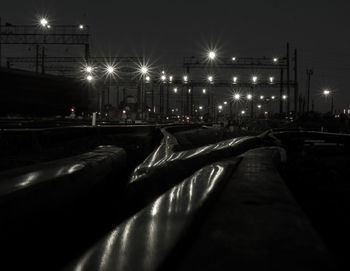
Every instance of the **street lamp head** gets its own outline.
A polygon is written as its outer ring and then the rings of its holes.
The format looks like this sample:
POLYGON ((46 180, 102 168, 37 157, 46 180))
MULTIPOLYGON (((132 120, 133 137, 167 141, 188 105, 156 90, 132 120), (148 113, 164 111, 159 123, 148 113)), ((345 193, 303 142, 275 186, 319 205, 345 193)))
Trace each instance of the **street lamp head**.
POLYGON ((262 106, 260 104, 256 106, 259 108, 257 109, 261 109, 262 106))
POLYGON ((166 81, 166 77, 167 76, 163 75, 162 74, 161 79, 164 83, 166 81))
POLYGON ((224 105, 227 105, 227 101, 224 101, 224 105))
POLYGON ((248 100, 252 100, 253 97, 252 94, 248 94, 247 97, 248 100))
POLYGON ((233 77, 233 83, 236 84, 238 80, 238 77, 234 76, 236 77, 233 77))
POLYGON ((220 110, 222 110, 223 106, 221 105, 219 105, 218 108, 220 110))
POLYGON ((274 77, 271 76, 269 79, 269 80, 271 84, 274 83, 274 77))
POLYGON ((141 66, 140 71, 142 75, 146 75, 148 72, 148 68, 145 66, 141 66))
POLYGON ((262 96, 261 94, 260 99, 263 100, 264 98, 263 94, 262 96))
POLYGON ((330 90, 324 90, 323 93, 326 97, 327 96, 330 94, 330 90))
POLYGON ((41 18, 40 21, 40 25, 44 27, 47 27, 48 25, 48 20, 45 18, 41 18))
POLYGON ((84 29, 84 25, 82 24, 80 24, 79 27, 80 30, 83 30, 84 29))
POLYGON ((115 72, 115 68, 113 66, 107 65, 106 69, 107 73, 111 75, 112 74, 115 72))
POLYGON ((88 82, 91 82, 93 80, 93 76, 91 75, 87 75, 86 79, 87 79, 88 82))
POLYGON ((208 54, 208 56, 210 60, 214 60, 216 58, 216 54, 215 51, 210 51, 208 54))
POLYGON ((236 61, 237 58, 236 57, 232 57, 232 61, 236 61))
POLYGON ((146 82, 150 82, 151 79, 150 76, 146 76, 145 80, 146 78, 146 82))
POLYGON ((234 94, 234 98, 236 101, 240 100, 240 94, 236 93, 238 94, 234 94))
POLYGON ((209 75, 208 78, 208 80, 211 84, 213 81, 213 76, 209 75))
POLYGON ((274 63, 277 63, 278 62, 278 58, 276 57, 274 57, 273 60, 274 63))
POLYGON ((275 96, 274 96, 271 97, 273 101, 275 98, 275 96))
POLYGON ((202 92, 204 94, 206 94, 206 89, 203 89, 202 92))
POLYGON ((202 110, 203 108, 203 106, 199 106, 199 110, 202 110))
POLYGON ((91 66, 86 66, 85 71, 88 73, 92 73, 93 71, 93 67, 91 66))
POLYGON ((257 76, 253 76, 252 78, 252 82, 255 84, 257 82, 258 78, 257 76))
POLYGON ((169 82, 172 82, 173 80, 173 76, 169 76, 169 82))
POLYGON ((246 113, 243 109, 241 112, 242 116, 243 115, 246 113))
POLYGON ((183 79, 186 84, 188 81, 188 76, 186 75, 182 77, 184 78, 183 79))
POLYGON ((284 100, 288 99, 287 98, 287 95, 283 95, 282 98, 284 100))
POLYGON ((50 29, 51 27, 51 25, 47 25, 47 28, 50 29))
POLYGON ((174 88, 174 93, 177 93, 177 88, 174 88))

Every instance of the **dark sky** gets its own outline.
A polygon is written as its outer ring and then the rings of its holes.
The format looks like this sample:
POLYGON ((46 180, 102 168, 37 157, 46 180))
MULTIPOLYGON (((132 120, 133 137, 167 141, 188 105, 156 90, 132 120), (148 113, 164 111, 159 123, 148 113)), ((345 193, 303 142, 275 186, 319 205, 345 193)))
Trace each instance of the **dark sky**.
POLYGON ((300 89, 305 92, 305 69, 309 67, 314 69, 313 84, 313 96, 318 110, 326 110, 329 104, 319 94, 322 88, 330 88, 335 91, 335 108, 350 107, 350 78, 350 37, 349 33, 350 21, 350 0, 311 0, 305 1, 293 0, 256 0, 236 1, 232 0, 200 1, 162 1, 156 0, 140 1, 126 0, 122 1, 44 0, 39 1, 29 0, 0 1, 0 16, 6 21, 16 24, 25 24, 34 23, 36 15, 45 14, 57 24, 66 24, 87 23, 93 27, 93 50, 96 55, 128 55, 144 53, 159 62, 164 63, 176 58, 180 61, 184 55, 198 55, 211 45, 215 45, 219 50, 218 54, 230 56, 272 56, 284 54, 284 47, 288 40, 292 47, 298 47, 300 58, 300 89))

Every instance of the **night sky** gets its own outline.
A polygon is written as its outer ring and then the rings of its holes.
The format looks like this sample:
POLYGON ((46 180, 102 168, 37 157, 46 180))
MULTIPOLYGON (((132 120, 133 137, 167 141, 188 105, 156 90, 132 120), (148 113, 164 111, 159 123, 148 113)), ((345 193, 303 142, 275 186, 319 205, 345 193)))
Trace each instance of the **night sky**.
POLYGON ((181 62, 183 56, 200 55, 209 47, 216 47, 220 56, 267 56, 284 55, 285 45, 289 40, 292 48, 298 48, 300 60, 299 72, 301 92, 306 90, 306 68, 313 68, 312 89, 317 110, 325 111, 329 106, 320 94, 323 88, 329 88, 335 92, 335 108, 341 109, 350 107, 349 79, 350 65, 350 37, 349 33, 350 19, 350 0, 311 0, 307 1, 273 0, 260 1, 256 0, 237 1, 229 0, 205 1, 151 1, 119 1, 47 0, 43 1, 14 0, 0 2, 0 15, 4 22, 15 24, 30 24, 35 22, 36 15, 47 14, 53 24, 72 24, 85 23, 92 26, 93 42, 93 51, 95 55, 137 55, 144 54, 159 63, 169 64, 176 59, 181 62))

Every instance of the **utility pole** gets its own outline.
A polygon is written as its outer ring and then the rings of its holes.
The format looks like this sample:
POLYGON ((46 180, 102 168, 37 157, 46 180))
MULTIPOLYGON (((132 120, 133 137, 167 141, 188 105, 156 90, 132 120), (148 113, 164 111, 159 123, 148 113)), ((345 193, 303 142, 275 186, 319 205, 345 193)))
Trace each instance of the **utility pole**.
POLYGON ((308 69, 306 70, 307 76, 307 113, 311 112, 310 111, 310 96, 311 80, 311 75, 313 75, 313 71, 312 69, 308 69))
POLYGON ((290 100, 291 102, 290 95, 290 50, 289 43, 287 43, 287 76, 286 74, 287 78, 287 115, 288 119, 290 115, 290 100))
MULTIPOLYGON (((297 53, 297 49, 295 49, 294 52, 294 105, 295 117, 297 116, 298 110, 298 100, 299 96, 298 81, 298 68, 297 53)), ((300 107, 299 108, 300 110, 300 107)))
MULTIPOLYGON (((282 99, 283 93, 283 87, 284 89, 283 82, 283 78, 284 80, 283 76, 284 78, 283 68, 281 68, 280 73, 280 108, 279 112, 280 110, 280 115, 282 115, 283 111, 283 97, 282 99)), ((289 98, 288 96, 287 98, 289 98)))
POLYGON ((0 69, 2 66, 2 20, 0 16, 0 69))

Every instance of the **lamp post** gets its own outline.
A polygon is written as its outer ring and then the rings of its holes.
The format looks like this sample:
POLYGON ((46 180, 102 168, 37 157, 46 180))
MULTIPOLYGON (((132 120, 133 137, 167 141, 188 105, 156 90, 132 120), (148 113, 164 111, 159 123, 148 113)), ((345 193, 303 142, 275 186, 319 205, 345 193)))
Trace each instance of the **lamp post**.
POLYGON ((144 65, 140 67, 141 77, 141 85, 140 102, 139 100, 140 106, 140 116, 141 120, 143 120, 144 104, 143 100, 144 94, 144 82, 145 78, 147 75, 149 71, 148 67, 144 65))
POLYGON ((334 98, 333 99, 334 95, 330 92, 332 91, 326 89, 326 90, 323 91, 323 94, 327 99, 330 95, 331 99, 331 107, 330 112, 332 116, 333 114, 334 98))

